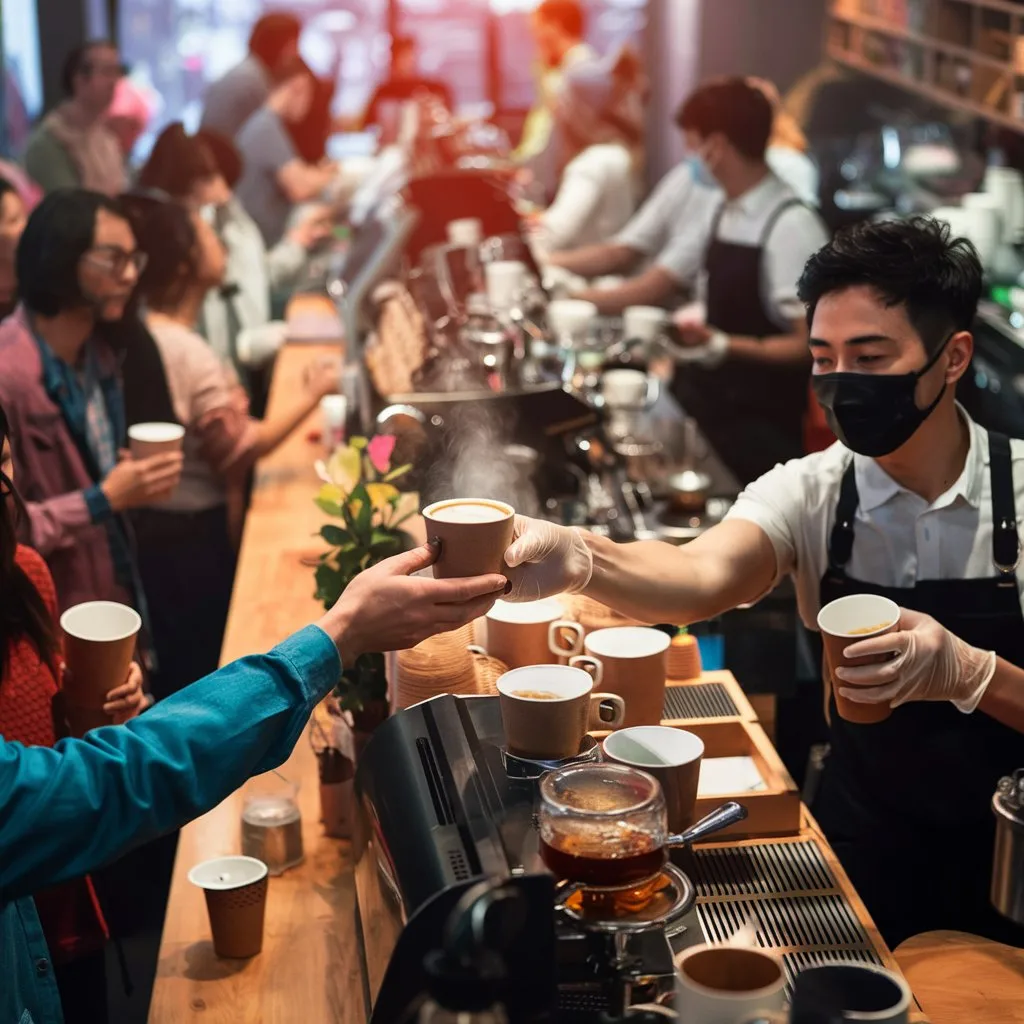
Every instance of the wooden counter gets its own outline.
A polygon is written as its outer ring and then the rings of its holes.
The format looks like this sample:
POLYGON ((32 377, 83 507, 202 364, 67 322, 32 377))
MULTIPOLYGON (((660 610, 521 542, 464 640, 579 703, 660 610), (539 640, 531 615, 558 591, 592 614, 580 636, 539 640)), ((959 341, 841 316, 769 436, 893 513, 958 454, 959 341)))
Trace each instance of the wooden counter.
MULTIPOLYGON (((281 771, 300 786, 306 861, 270 882, 263 952, 248 962, 220 961, 213 954, 203 894, 187 882, 187 872, 202 859, 238 852, 242 791, 233 794, 216 809, 182 829, 149 1017, 150 1024, 292 1024, 301 1020, 323 1024, 362 1024, 364 1017, 358 945, 354 930, 354 894, 348 843, 324 838, 321 834, 316 761, 305 735, 281 771)), ((265 650, 319 616, 311 567, 303 562, 321 549, 317 533, 325 518, 312 502, 318 486, 312 463, 322 452, 309 435, 320 426, 315 415, 276 452, 260 464, 244 536, 223 653, 223 662, 265 650)), ((303 365, 329 349, 303 346, 285 349, 279 358, 270 398, 270 408, 300 385, 303 365)), ((811 818, 805 812, 803 834, 813 833, 825 850, 838 882, 886 963, 896 966, 811 818)))

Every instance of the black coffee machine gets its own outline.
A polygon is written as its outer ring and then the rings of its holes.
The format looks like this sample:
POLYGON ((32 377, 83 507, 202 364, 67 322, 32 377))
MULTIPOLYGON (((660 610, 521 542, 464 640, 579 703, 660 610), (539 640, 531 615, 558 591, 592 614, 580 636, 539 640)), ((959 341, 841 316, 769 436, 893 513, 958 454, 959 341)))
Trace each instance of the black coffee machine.
MULTIPOLYGON (((430 984, 423 961, 442 946, 448 918, 470 889, 490 879, 517 893, 517 924, 497 940, 513 983, 507 991, 509 1019, 524 1021, 596 1021, 621 1015, 626 1006, 667 998, 673 987, 673 951, 703 940, 694 909, 695 892, 687 874, 674 864, 667 867, 664 888, 644 911, 610 921, 588 913, 567 889, 559 889, 541 864, 535 818, 538 779, 545 767, 505 756, 498 698, 440 696, 395 714, 378 729, 361 757, 356 780, 361 825, 354 846, 358 929, 363 959, 367 1016, 372 1024, 389 1024, 409 1019, 410 1008, 430 984)), ((597 760, 599 748, 592 742, 579 754, 582 760, 597 760)))

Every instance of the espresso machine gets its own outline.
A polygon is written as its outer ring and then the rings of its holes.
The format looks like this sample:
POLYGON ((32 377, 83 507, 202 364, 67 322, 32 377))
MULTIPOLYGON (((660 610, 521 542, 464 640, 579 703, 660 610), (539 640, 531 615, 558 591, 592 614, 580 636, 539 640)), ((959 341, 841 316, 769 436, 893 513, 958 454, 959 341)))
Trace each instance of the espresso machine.
MULTIPOLYGON (((623 1016, 627 1007, 667 999, 674 987, 673 951, 704 941, 695 911, 696 891, 685 868, 688 850, 674 851, 654 897, 639 908, 609 910, 587 901, 585 890, 557 883, 542 865, 537 821, 538 780, 553 764, 520 759, 506 753, 498 697, 442 695, 395 714, 378 728, 360 760, 356 781, 360 823, 354 846, 357 913, 368 1019, 374 1024, 403 1021, 431 982, 427 962, 442 945, 451 914, 472 888, 489 880, 515 899, 515 922, 502 924, 496 944, 512 981, 504 995, 510 1020, 571 1022, 623 1016)), ((699 838, 746 816, 742 807, 731 803, 690 830, 687 839, 699 838)), ((557 766, 599 760, 601 748, 588 738, 579 754, 557 766)))

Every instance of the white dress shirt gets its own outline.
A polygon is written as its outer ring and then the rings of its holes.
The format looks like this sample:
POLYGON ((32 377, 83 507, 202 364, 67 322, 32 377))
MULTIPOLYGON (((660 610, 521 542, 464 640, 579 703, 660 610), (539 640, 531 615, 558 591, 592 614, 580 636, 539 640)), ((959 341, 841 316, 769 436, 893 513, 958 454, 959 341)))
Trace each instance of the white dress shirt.
MULTIPOLYGON (((845 571, 853 578, 885 587, 912 588, 919 580, 970 579, 996 575, 992 559, 992 501, 987 432, 960 410, 970 429, 970 446, 962 473, 953 485, 931 504, 898 484, 872 459, 854 454, 838 442, 826 450, 776 467, 745 488, 726 518, 755 522, 771 540, 776 556, 776 582, 787 573, 794 577, 801 619, 808 628, 816 630, 820 581, 828 565, 828 547, 844 472, 853 457, 859 501, 855 522, 853 552, 845 571)), ((1024 439, 1011 441, 1016 508, 1024 508, 1024 439)), ((1024 596, 1024 567, 1017 567, 1018 592, 1024 596)))

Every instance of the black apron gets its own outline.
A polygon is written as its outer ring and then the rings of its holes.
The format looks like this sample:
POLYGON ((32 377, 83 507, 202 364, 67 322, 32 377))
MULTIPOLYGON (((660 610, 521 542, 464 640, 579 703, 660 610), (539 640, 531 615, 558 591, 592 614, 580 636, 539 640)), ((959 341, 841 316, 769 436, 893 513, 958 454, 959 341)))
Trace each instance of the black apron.
MULTIPOLYGON (((803 455, 803 422, 808 400, 808 372, 805 366, 781 366, 728 359, 719 367, 709 369, 683 364, 676 369, 673 391, 686 413, 694 418, 714 450, 742 485, 749 483, 778 464, 803 455)), ((780 203, 769 217, 755 246, 722 241, 717 236, 724 205, 717 212, 705 256, 707 324, 727 334, 762 339, 783 333, 789 328, 777 322, 764 306, 763 250, 781 214, 801 203, 793 197, 780 203)))
MULTIPOLYGON (((889 719, 869 726, 850 723, 839 716, 831 697, 831 751, 813 810, 840 859, 891 948, 914 934, 941 928, 965 931, 1024 946, 1024 930, 998 915, 988 903, 995 826, 990 804, 1000 777, 1024 765, 1024 736, 980 711, 966 716, 948 702, 914 702, 894 709, 889 719)), ((989 433, 993 531, 993 576, 973 579, 924 580, 909 588, 884 587, 850 578, 844 569, 852 553, 858 497, 852 460, 844 476, 829 548, 829 566, 820 583, 821 606, 848 594, 871 593, 888 597, 903 607, 929 614, 967 643, 991 651, 1024 668, 1024 625, 1015 572, 1019 551, 1009 439, 989 433)))

